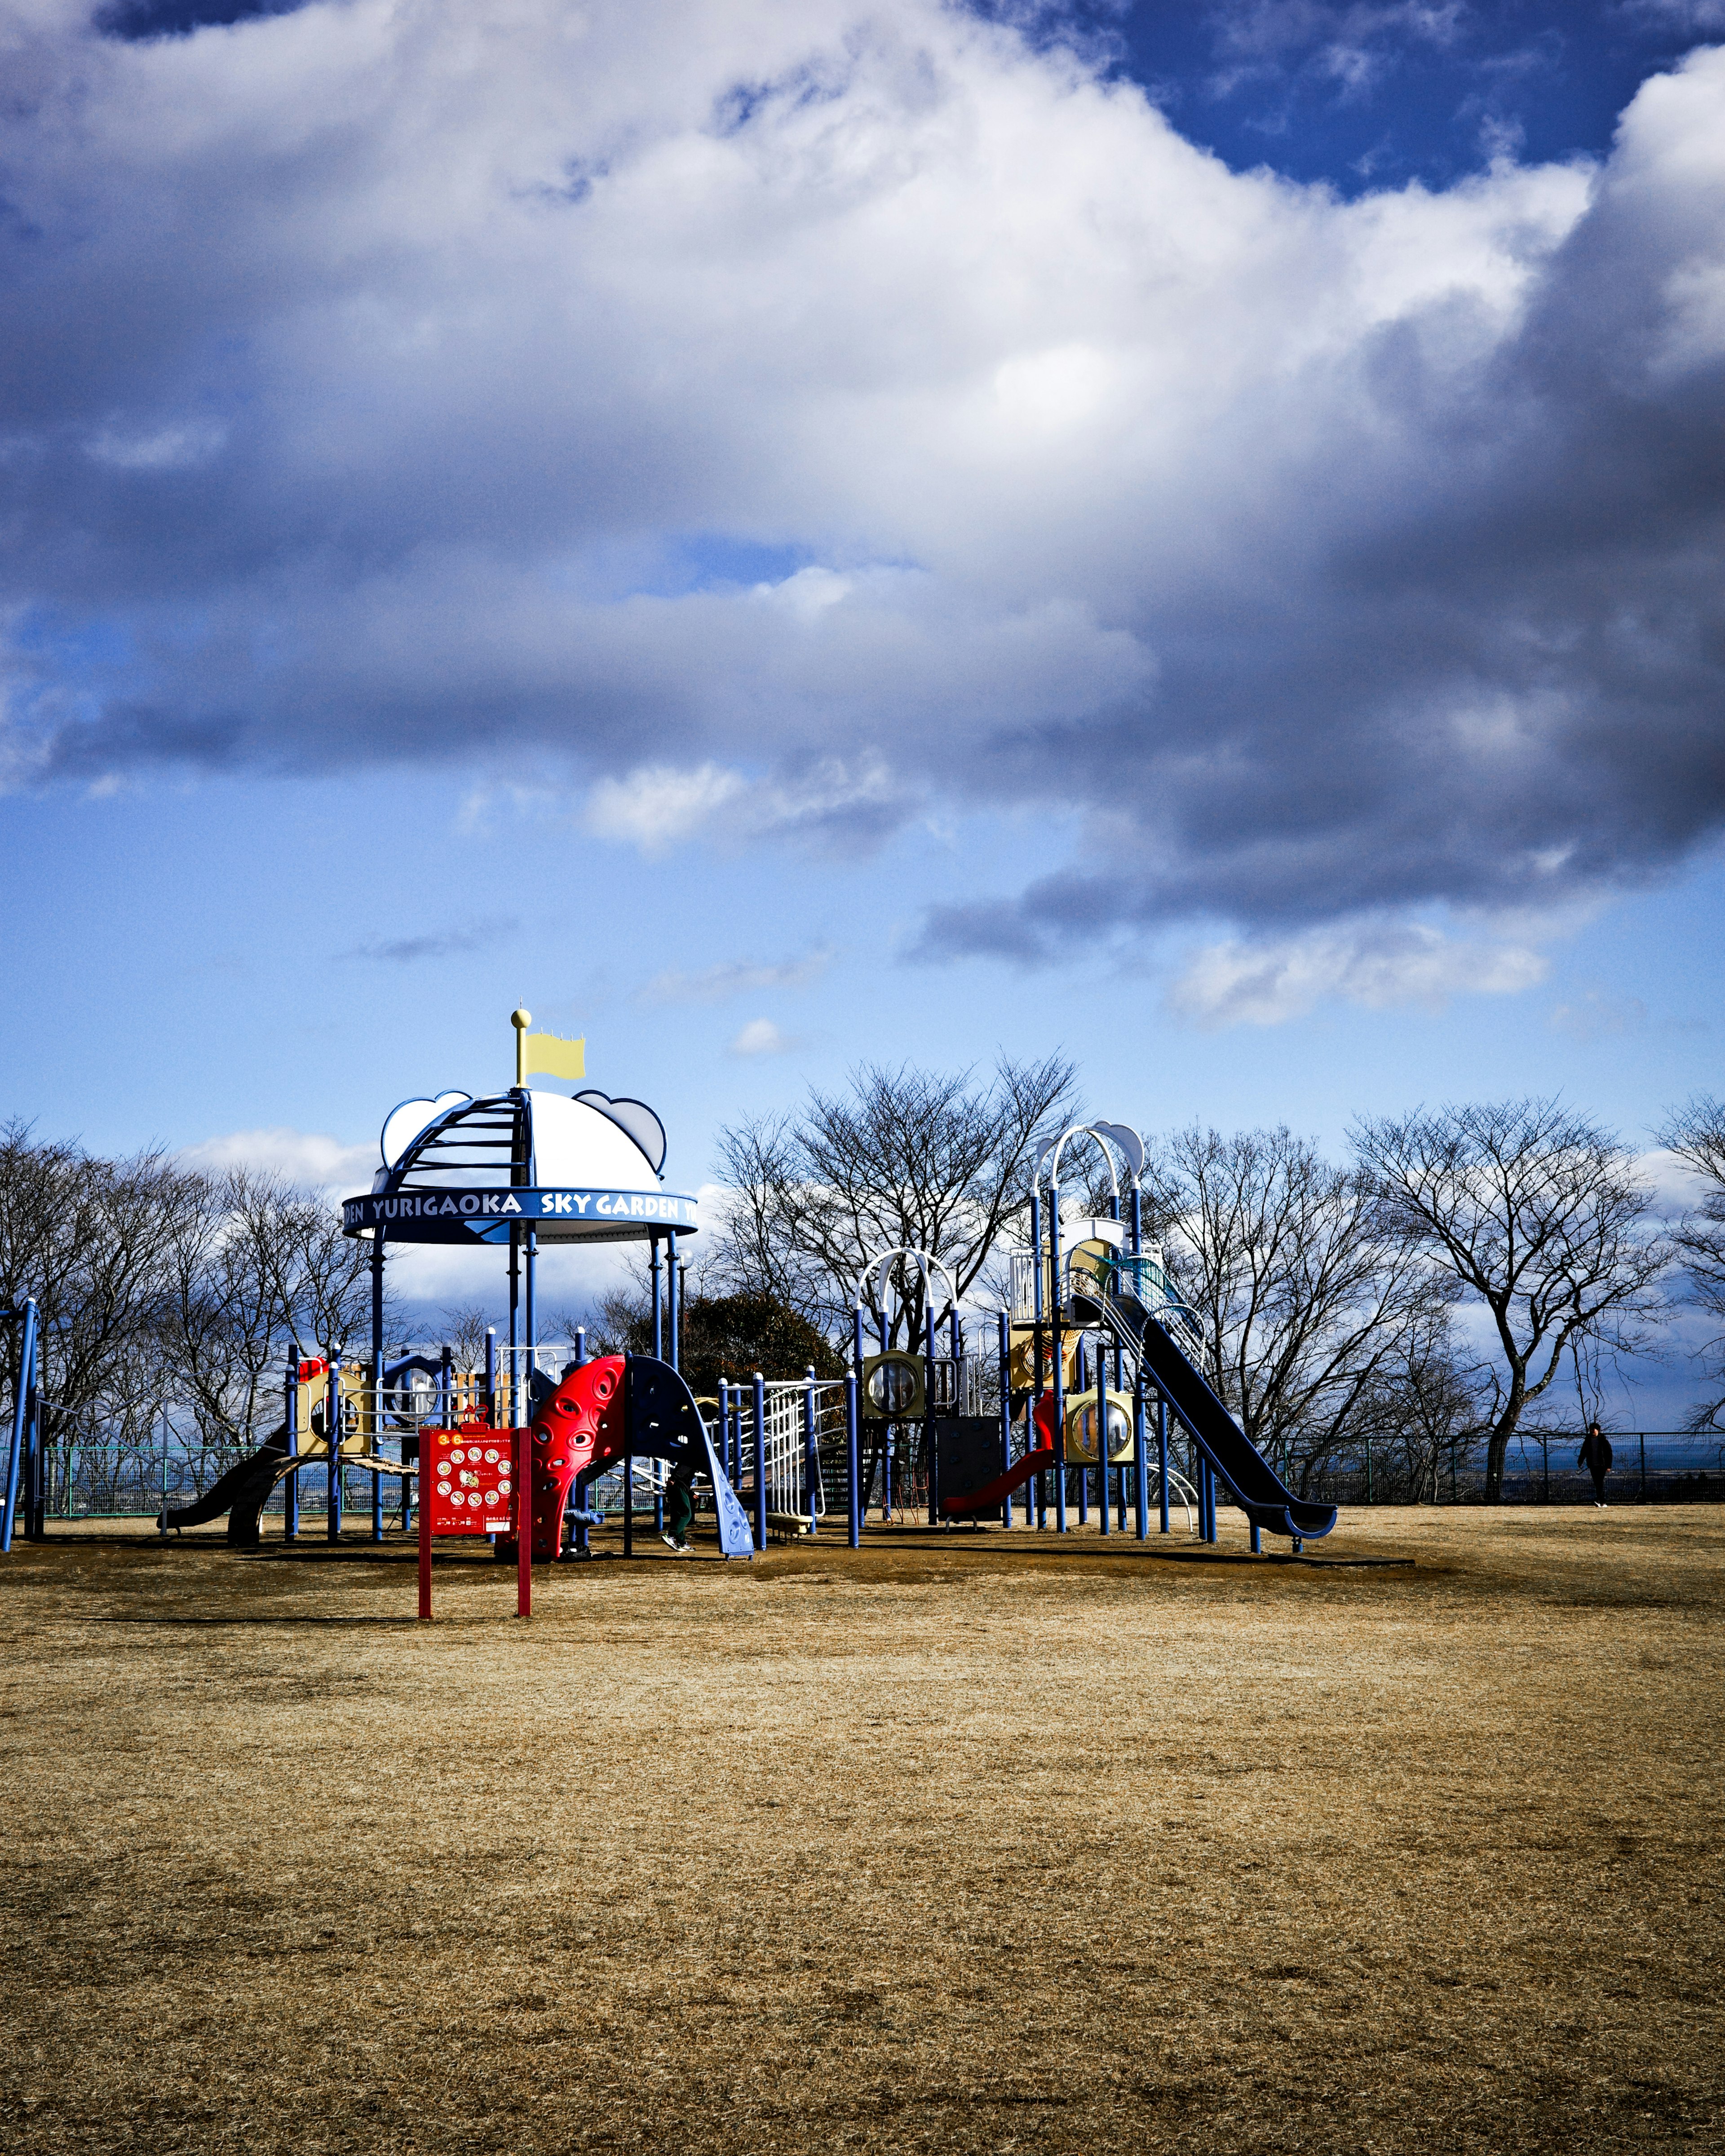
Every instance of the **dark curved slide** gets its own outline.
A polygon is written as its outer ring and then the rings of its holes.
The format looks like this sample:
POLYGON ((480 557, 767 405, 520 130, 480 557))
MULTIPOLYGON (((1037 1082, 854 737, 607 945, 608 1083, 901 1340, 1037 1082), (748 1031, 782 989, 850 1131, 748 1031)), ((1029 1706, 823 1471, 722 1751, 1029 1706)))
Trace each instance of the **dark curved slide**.
POLYGON ((286 1424, 283 1424, 261 1448, 225 1473, 189 1505, 167 1509, 158 1518, 158 1526, 165 1529, 195 1527, 228 1514, 228 1543, 242 1547, 254 1547, 259 1539, 259 1516, 290 1459, 286 1447, 286 1424))
POLYGON ((1297 1540, 1321 1538, 1335 1526, 1338 1508, 1297 1500, 1247 1437, 1200 1372, 1191 1363, 1162 1324, 1135 1297, 1109 1294, 1098 1286, 1094 1291, 1074 1294, 1073 1313, 1088 1319, 1091 1310, 1106 1321, 1141 1358, 1144 1375, 1161 1393, 1252 1524, 1297 1540))

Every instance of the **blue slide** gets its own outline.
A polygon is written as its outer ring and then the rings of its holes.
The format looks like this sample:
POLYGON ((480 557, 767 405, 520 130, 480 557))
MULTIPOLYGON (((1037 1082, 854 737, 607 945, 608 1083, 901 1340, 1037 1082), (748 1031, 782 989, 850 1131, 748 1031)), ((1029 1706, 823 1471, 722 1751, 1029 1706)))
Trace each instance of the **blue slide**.
POLYGON ((1336 1525, 1337 1508, 1296 1499, 1243 1431, 1199 1369, 1190 1362, 1161 1322, 1134 1296, 1111 1291, 1092 1276, 1081 1286, 1075 1281, 1069 1306, 1074 1320, 1081 1324, 1106 1322, 1127 1351, 1138 1358, 1145 1378, 1162 1394, 1214 1471, 1254 1525, 1299 1541, 1325 1537, 1336 1525))

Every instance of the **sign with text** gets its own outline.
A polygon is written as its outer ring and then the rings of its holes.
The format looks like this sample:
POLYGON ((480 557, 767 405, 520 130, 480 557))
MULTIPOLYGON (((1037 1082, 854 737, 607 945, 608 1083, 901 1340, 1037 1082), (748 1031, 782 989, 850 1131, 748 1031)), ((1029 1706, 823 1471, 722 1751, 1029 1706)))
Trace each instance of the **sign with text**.
POLYGON ((422 1429, 419 1434, 422 1502, 430 1533, 434 1536, 513 1533, 516 1493, 513 1468, 513 1432, 474 1422, 452 1430, 422 1429))
POLYGON ((699 1225, 699 1202, 692 1196, 658 1190, 525 1186, 408 1190, 347 1198, 342 1206, 344 1233, 410 1241, 507 1241, 511 1227, 533 1227, 542 1241, 597 1241, 635 1240, 656 1231, 697 1232, 699 1225))

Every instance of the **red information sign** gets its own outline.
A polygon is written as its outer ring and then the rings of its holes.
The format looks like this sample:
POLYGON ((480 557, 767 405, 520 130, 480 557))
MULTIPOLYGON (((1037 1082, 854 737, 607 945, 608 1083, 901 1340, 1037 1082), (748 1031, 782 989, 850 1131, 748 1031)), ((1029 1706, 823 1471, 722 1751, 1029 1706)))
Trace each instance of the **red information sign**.
POLYGON ((531 1436, 527 1430, 496 1430, 482 1422, 471 1420, 454 1430, 424 1428, 419 1431, 419 1617, 429 1620, 432 1614, 432 1557, 434 1537, 514 1533, 517 1545, 517 1609, 522 1618, 531 1614, 531 1533, 515 1533, 517 1518, 531 1518, 531 1507, 521 1502, 521 1484, 531 1478, 531 1436))
POLYGON ((473 1422, 454 1430, 422 1430, 419 1435, 423 1502, 433 1536, 514 1532, 516 1507, 512 1452, 514 1433, 473 1422))

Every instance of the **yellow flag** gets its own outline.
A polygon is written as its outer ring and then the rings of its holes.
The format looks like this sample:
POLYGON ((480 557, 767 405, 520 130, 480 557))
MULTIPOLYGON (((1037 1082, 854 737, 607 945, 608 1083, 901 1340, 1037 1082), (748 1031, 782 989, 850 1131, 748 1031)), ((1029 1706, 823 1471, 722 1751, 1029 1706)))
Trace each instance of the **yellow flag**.
POLYGON ((570 1040, 547 1034, 528 1033, 522 1037, 522 1075, 537 1074, 569 1080, 584 1079, 584 1038, 570 1040))

